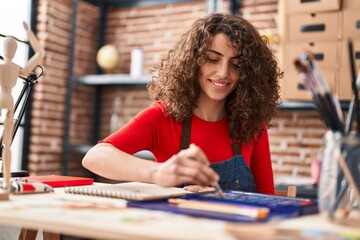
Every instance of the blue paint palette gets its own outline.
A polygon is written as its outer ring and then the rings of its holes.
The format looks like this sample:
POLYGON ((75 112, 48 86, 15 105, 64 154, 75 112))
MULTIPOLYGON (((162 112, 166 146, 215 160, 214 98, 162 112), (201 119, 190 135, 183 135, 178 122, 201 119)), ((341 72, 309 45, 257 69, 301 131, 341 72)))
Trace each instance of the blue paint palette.
POLYGON ((270 209, 270 212, 266 218, 260 219, 248 217, 236 214, 226 214, 207 211, 200 211, 197 209, 185 209, 169 203, 166 199, 150 201, 129 201, 127 206, 133 207, 164 211, 196 217, 202 217, 234 222, 267 222, 276 219, 284 219, 311 214, 318 213, 318 206, 316 201, 311 199, 287 197, 281 196, 235 191, 224 191, 224 197, 218 197, 215 192, 197 193, 188 194, 185 196, 178 199, 193 200, 204 203, 208 202, 224 204, 224 205, 241 206, 264 207, 270 209))
POLYGON ((247 192, 235 191, 228 191, 224 193, 224 197, 220 197, 214 193, 206 193, 190 194, 184 197, 187 199, 199 200, 211 202, 218 202, 226 204, 236 204, 252 206, 266 207, 270 209, 273 215, 296 216, 300 216, 310 214, 318 213, 318 205, 316 200, 310 199, 289 197, 266 194, 251 193, 247 192))

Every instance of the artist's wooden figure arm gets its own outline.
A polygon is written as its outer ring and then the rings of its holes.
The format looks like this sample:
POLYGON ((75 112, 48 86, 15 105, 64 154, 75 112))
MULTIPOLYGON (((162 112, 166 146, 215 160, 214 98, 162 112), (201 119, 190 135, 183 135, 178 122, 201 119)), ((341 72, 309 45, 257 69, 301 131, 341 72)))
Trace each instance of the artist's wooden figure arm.
POLYGON ((29 76, 30 73, 33 72, 36 67, 40 63, 43 58, 45 53, 43 48, 38 40, 34 34, 30 29, 27 24, 28 23, 23 22, 23 25, 29 40, 31 46, 35 53, 28 61, 23 69, 21 69, 20 74, 21 75, 25 77, 29 76))

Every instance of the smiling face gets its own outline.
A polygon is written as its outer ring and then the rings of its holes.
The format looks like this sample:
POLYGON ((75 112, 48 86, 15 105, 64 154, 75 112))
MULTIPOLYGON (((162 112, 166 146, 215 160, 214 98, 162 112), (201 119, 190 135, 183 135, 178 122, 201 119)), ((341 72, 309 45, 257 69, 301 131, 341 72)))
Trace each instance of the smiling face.
POLYGON ((239 67, 240 61, 238 57, 238 53, 236 49, 232 47, 231 43, 228 37, 222 33, 217 33, 214 37, 210 45, 209 49, 205 52, 206 60, 200 67, 200 77, 199 82, 201 89, 199 101, 204 101, 209 102, 213 101, 225 103, 226 97, 236 88, 240 73, 239 67))

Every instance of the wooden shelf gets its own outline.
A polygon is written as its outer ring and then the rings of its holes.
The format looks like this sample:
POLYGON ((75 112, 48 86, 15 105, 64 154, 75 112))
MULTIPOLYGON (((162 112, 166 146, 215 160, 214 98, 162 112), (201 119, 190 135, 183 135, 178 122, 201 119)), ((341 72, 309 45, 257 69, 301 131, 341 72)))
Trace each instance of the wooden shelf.
POLYGON ((92 146, 93 148, 93 145, 70 145, 69 147, 69 151, 73 153, 84 154, 85 154, 89 151, 92 146))
MULTIPOLYGON (((279 109, 280 110, 316 110, 314 105, 312 102, 308 101, 284 101, 280 104, 279 109)), ((348 110, 349 108, 349 101, 341 101, 340 104, 342 110, 348 110)))
POLYGON ((312 102, 300 101, 284 101, 280 104, 279 109, 282 110, 314 110, 315 108, 313 103, 312 102))
POLYGON ((138 85, 143 86, 147 85, 150 80, 151 80, 151 76, 141 76, 137 78, 133 78, 128 74, 99 74, 97 75, 89 75, 73 78, 74 82, 78 84, 88 85, 99 86, 114 86, 118 85, 125 86, 131 86, 138 85))

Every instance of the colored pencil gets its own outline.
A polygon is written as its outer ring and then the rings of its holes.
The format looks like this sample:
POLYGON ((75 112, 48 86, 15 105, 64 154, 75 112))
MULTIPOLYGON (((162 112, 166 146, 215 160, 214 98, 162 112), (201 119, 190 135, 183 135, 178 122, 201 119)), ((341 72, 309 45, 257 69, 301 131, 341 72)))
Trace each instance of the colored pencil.
POLYGON ((175 205, 180 208, 196 210, 213 212, 225 214, 235 214, 244 216, 255 219, 263 219, 267 217, 270 212, 270 209, 265 207, 261 207, 243 206, 231 204, 226 204, 211 202, 192 200, 183 199, 175 198, 169 198, 168 202, 175 205))

